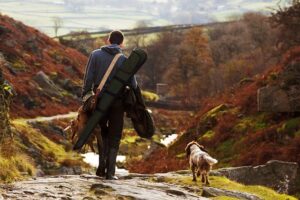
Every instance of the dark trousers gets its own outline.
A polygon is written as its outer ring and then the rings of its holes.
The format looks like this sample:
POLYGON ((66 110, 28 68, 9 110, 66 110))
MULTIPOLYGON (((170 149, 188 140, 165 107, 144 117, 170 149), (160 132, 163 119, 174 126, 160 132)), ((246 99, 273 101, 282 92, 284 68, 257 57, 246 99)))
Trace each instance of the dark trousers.
POLYGON ((98 170, 97 170, 99 174, 104 175, 105 174, 114 175, 115 171, 115 166, 116 158, 118 151, 122 134, 123 126, 124 122, 123 117, 124 119, 124 108, 122 100, 117 99, 109 109, 106 117, 105 120, 100 123, 101 129, 102 140, 103 144, 101 145, 102 147, 101 151, 100 149, 99 165, 98 170))
POLYGON ((101 125, 101 132, 103 140, 104 141, 106 141, 108 148, 114 148, 118 149, 122 135, 123 126, 124 122, 123 117, 124 119, 124 109, 123 102, 120 100, 116 100, 113 105, 109 109, 105 120, 101 122, 100 127, 101 125))

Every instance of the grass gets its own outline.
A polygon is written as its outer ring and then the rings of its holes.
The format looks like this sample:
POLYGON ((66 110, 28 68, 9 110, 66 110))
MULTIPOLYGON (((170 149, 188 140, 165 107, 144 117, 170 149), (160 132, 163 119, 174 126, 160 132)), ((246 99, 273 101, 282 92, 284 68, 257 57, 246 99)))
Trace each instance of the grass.
POLYGON ((228 106, 224 104, 222 104, 220 105, 215 107, 206 113, 206 116, 209 117, 214 117, 218 115, 220 113, 225 112, 228 108, 228 106))
POLYGON ((300 124, 300 117, 296 118, 294 118, 287 121, 281 126, 278 130, 279 133, 283 133, 288 135, 291 136, 295 136, 296 132, 297 134, 297 129, 299 132, 300 124))
POLYGON ((146 91, 142 91, 142 95, 146 101, 158 101, 159 100, 159 96, 156 94, 152 92, 146 91))
POLYGON ((246 117, 238 121, 238 123, 233 127, 234 132, 239 133, 246 133, 248 131, 257 131, 261 129, 266 128, 268 124, 264 122, 264 117, 263 115, 261 116, 256 116, 246 117))
POLYGON ((11 138, 7 138, 1 143, 0 150, 0 181, 7 182, 11 182, 17 180, 21 180, 23 177, 23 175, 27 175, 31 176, 35 174, 36 169, 34 165, 33 159, 32 159, 27 155, 21 151, 17 148, 18 144, 18 141, 10 139, 11 138))
POLYGON ((44 168, 43 164, 45 161, 53 163, 53 166, 57 167, 64 166, 70 167, 73 166, 80 166, 84 168, 88 168, 89 166, 83 162, 82 157, 78 154, 71 151, 66 151, 64 146, 53 142, 46 137, 36 129, 33 128, 24 121, 26 120, 14 120, 12 124, 18 132, 15 135, 13 139, 7 138, 5 142, 1 143, 0 160, 0 181, 7 182, 11 182, 23 179, 27 176, 34 176, 36 171, 36 166, 41 164, 44 168))
POLYGON ((215 136, 215 132, 211 130, 208 131, 203 135, 199 138, 199 140, 204 139, 209 139, 214 137, 215 136))
MULTIPOLYGON (((262 186, 256 186, 244 185, 228 179, 224 177, 211 176, 209 177, 210 183, 210 187, 234 191, 243 192, 249 193, 257 196, 265 200, 296 200, 296 198, 288 195, 278 193, 272 189, 262 186)), ((181 176, 179 175, 175 178, 170 178, 168 177, 164 178, 164 182, 186 186, 193 187, 197 187, 202 188, 202 184, 198 178, 198 182, 193 182, 191 176, 181 176)), ((236 198, 221 196, 220 197, 216 197, 212 199, 223 200, 232 200, 236 198)))

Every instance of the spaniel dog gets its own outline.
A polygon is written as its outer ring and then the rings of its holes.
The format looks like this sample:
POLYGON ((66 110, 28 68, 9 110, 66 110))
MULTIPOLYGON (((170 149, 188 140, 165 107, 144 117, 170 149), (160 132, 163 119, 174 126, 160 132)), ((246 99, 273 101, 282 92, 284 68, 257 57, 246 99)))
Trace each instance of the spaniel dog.
POLYGON ((218 161, 210 156, 201 144, 200 146, 196 141, 191 141, 193 142, 188 143, 185 149, 187 156, 189 159, 190 168, 191 168, 193 175, 193 181, 196 181, 196 172, 198 177, 201 175, 202 180, 201 178, 202 183, 209 185, 208 176, 208 174, 211 169, 212 165, 216 164, 218 161))

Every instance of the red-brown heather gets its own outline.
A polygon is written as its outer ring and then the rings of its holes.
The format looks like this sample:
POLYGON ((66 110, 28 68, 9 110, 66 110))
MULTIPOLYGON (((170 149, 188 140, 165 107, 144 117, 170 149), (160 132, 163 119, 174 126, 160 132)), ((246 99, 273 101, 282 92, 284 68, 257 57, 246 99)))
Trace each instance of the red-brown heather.
MULTIPOLYGON (((163 149, 155 151, 145 160, 132 162, 129 168, 131 172, 149 173, 153 173, 170 171, 188 168, 188 163, 186 158, 182 157, 176 159, 176 155, 184 153, 185 145, 192 140, 197 139, 200 143, 206 147, 213 156, 221 160, 225 159, 222 164, 235 166, 248 165, 255 165, 262 164, 272 159, 276 159, 286 161, 291 161, 300 163, 300 136, 290 136, 284 133, 279 130, 288 120, 293 119, 293 114, 257 112, 257 90, 261 87, 270 83, 269 77, 274 73, 281 72, 286 66, 292 62, 300 60, 300 47, 294 47, 284 54, 280 63, 270 68, 259 76, 254 77, 253 82, 240 85, 237 85, 229 91, 227 91, 220 95, 205 99, 200 110, 193 120, 182 129, 186 131, 167 149, 163 149), (227 105, 229 108, 236 109, 236 112, 226 112, 216 117, 216 123, 210 128, 215 134, 210 139, 204 138, 199 139, 208 130, 197 130, 198 125, 208 111, 221 104, 227 105), (247 131, 239 132, 234 129, 238 121, 242 119, 252 118, 262 117, 268 122, 268 126, 258 129, 248 128, 247 131), (224 148, 220 149, 223 144, 224 148), (227 148, 224 144, 228 144, 227 148)), ((296 125, 298 130, 300 125, 296 125)))
POLYGON ((0 15, 0 25, 1 29, 0 38, 0 51, 3 55, 7 63, 0 63, 1 67, 3 70, 5 78, 12 84, 18 96, 13 101, 11 108, 11 118, 24 117, 47 116, 75 111, 78 106, 78 101, 72 98, 68 99, 67 103, 62 103, 61 100, 55 100, 46 95, 41 95, 33 78, 39 71, 42 71, 49 76, 53 75, 58 76, 62 79, 68 79, 72 80, 80 85, 83 75, 84 67, 88 58, 76 50, 64 46, 55 41, 51 38, 35 29, 27 26, 22 23, 4 15, 0 15), (24 108, 24 102, 29 99, 30 99, 37 105, 28 109, 24 108), (68 65, 75 73, 70 73, 65 70, 68 65), (17 70, 17 74, 13 72, 17 70))

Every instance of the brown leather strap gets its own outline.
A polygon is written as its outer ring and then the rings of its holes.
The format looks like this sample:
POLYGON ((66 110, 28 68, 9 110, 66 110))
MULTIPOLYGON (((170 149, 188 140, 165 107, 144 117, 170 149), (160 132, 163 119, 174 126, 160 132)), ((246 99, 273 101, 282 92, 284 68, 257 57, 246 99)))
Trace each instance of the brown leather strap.
POLYGON ((101 91, 103 88, 106 82, 114 67, 117 61, 122 54, 121 53, 117 53, 119 54, 116 54, 108 68, 103 77, 97 89, 97 91, 96 93, 102 92, 101 91))

